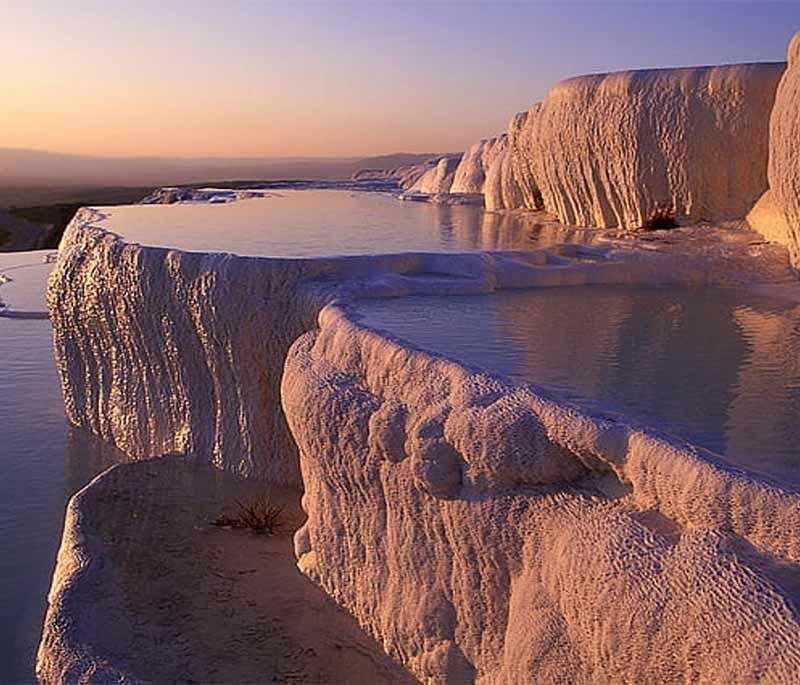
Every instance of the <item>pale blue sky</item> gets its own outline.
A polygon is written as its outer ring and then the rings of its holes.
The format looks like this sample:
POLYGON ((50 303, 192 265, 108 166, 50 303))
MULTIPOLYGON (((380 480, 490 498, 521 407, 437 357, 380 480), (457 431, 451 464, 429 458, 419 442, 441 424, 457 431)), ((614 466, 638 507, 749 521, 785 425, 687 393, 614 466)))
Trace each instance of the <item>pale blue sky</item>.
POLYGON ((472 140, 502 131, 513 113, 528 107, 560 79, 577 74, 622 69, 784 59, 788 40, 800 27, 800 3, 540 2, 280 2, 216 1, 66 2, 62 0, 5 0, 0 18, 0 88, 5 100, 0 112, 0 147, 25 147, 100 154, 256 155, 354 155, 398 151, 440 151, 464 148, 472 140))

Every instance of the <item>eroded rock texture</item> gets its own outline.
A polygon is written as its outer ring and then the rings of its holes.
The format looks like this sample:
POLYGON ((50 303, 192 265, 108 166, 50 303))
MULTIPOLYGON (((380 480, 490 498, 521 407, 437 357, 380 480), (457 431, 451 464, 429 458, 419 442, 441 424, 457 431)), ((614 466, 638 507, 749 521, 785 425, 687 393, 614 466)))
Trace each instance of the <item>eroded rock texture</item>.
POLYGON ((488 169, 507 147, 507 136, 504 134, 496 137, 482 140, 469 147, 463 155, 455 173, 450 193, 482 194, 488 169))
POLYGON ((419 193, 429 195, 436 195, 450 192, 456 170, 460 162, 460 157, 445 156, 439 159, 436 165, 427 170, 409 189, 409 193, 419 193))
POLYGON ((425 173, 438 164, 439 159, 435 158, 416 164, 411 164, 403 165, 389 169, 362 169, 354 173, 350 178, 355 181, 394 181, 404 190, 410 189, 425 173))
POLYGON ((518 209, 525 206, 525 201, 523 193, 517 179, 513 164, 511 148, 507 145, 493 161, 487 170, 483 190, 485 206, 486 210, 518 209))
POLYGON ((779 85, 770 122, 769 171, 769 182, 773 205, 773 214, 768 220, 755 223, 753 227, 773 239, 776 234, 784 239, 779 241, 788 245, 793 263, 796 267, 800 266, 800 32, 790 42, 788 54, 788 67, 779 85))
MULTIPOLYGON (((511 123, 513 166, 524 192, 526 207, 540 208, 535 191, 540 192, 542 207, 572 225, 633 228, 642 226, 656 208, 669 208, 678 220, 715 221, 743 218, 767 188, 767 160, 769 144, 769 121, 777 86, 786 65, 768 63, 696 68, 631 71, 574 78, 554 86, 542 103, 511 123)), ((798 137, 779 114, 773 118, 773 134, 798 137)), ((789 101, 793 87, 788 77, 783 86, 783 101, 789 101)), ((785 162, 775 161, 773 168, 785 166, 785 162)))
POLYGON ((398 344, 357 325, 335 306, 321 312, 319 332, 305 334, 291 347, 282 384, 283 406, 300 451, 308 520, 294 538, 300 568, 346 608, 400 661, 428 682, 545 683, 652 682, 792 682, 800 677, 800 628, 795 606, 800 555, 800 496, 728 470, 683 445, 613 421, 589 417, 530 388, 514 386, 398 344))

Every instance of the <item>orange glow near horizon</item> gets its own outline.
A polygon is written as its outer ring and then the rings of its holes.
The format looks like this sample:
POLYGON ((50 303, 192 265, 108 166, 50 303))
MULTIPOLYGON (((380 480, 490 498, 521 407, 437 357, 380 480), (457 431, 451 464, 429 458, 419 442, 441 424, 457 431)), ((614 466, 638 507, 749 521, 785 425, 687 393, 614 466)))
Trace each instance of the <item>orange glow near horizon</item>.
POLYGON ((536 102, 556 80, 575 74, 638 67, 783 59, 788 38, 800 25, 800 13, 789 6, 738 6, 735 13, 722 6, 659 5, 660 28, 671 40, 654 42, 642 27, 651 23, 654 8, 639 4, 593 4, 564 8, 563 4, 529 3, 247 2, 213 3, 209 0, 124 3, 115 0, 63 3, 52 0, 9 0, 0 23, 0 146, 99 155, 226 156, 351 156, 398 152, 438 152, 462 150, 476 140, 502 132, 511 116, 536 102))

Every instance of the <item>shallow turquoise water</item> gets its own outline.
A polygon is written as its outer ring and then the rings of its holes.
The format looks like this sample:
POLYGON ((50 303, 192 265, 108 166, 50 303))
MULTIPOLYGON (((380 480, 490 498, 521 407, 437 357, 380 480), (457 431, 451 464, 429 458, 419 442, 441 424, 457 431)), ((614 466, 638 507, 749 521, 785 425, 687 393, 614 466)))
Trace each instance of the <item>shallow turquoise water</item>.
POLYGON ((405 339, 415 345, 522 382, 532 382, 575 399, 590 408, 609 407, 725 456, 726 461, 800 486, 800 306, 735 290, 595 286, 498 292, 490 295, 467 297, 412 297, 390 300, 366 300, 357 304, 364 323, 405 339))

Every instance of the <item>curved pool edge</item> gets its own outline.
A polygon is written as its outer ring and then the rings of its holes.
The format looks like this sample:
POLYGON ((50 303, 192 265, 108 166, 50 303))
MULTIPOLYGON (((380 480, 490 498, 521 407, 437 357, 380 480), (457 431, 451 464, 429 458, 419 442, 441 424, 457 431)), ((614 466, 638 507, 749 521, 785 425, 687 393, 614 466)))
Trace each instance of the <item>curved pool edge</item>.
POLYGON ((662 255, 620 254, 612 249, 578 247, 522 252, 424 253, 309 258, 241 257, 233 254, 191 252, 129 243, 97 225, 98 210, 82 209, 66 230, 48 286, 48 306, 54 329, 55 348, 68 419, 137 458, 175 452, 252 477, 266 478, 281 484, 300 484, 296 451, 281 414, 278 392, 283 361, 291 342, 313 327, 321 307, 339 296, 387 297, 423 293, 479 294, 499 289, 604 283, 703 282, 703 271, 692 264, 677 270, 673 259, 662 255), (591 251, 593 262, 580 261, 591 251))
POLYGON ((398 660, 425 682, 521 682, 565 678, 573 682, 670 682, 689 671, 708 682, 791 681, 800 675, 797 599, 799 495, 725 467, 688 445, 630 425, 583 412, 541 392, 418 349, 359 324, 342 306, 333 303, 320 311, 319 328, 298 338, 288 354, 281 391, 284 410, 300 451, 307 522, 294 536, 298 566, 342 605, 398 660), (704 629, 713 612, 714 634, 704 629))
MULTIPOLYGON (((687 567, 702 580, 695 606, 723 613, 718 640, 702 660, 701 671, 710 677, 757 672, 775 680, 800 674, 793 591, 782 589, 772 562, 794 566, 800 553, 791 535, 798 518, 798 495, 728 468, 650 432, 586 414, 535 391, 399 344, 358 324, 341 306, 355 297, 489 292, 495 289, 605 283, 705 283, 702 268, 675 269, 674 260, 657 255, 580 264, 553 250, 528 253, 410 254, 304 259, 277 259, 190 252, 129 244, 95 225, 85 212, 67 230, 47 292, 68 417, 139 458, 175 453, 243 475, 286 485, 304 485, 308 522, 294 537, 299 568, 358 619, 392 656, 423 678, 444 679, 530 679, 530 668, 563 668, 580 680, 585 662, 611 677, 668 677, 674 665, 653 663, 643 656, 656 634, 678 641, 686 629, 679 610, 687 589, 678 579, 676 592, 663 589, 676 578, 657 569, 687 567), (530 628, 530 612, 535 609, 552 625, 559 646, 547 656, 543 637, 530 628), (585 653, 607 639, 629 639, 635 655, 585 653), (623 598, 629 588, 645 608, 641 623, 629 619, 640 609, 623 598), (628 568, 628 545, 645 571, 628 568), (622 600, 615 609, 602 598, 603 591, 622 600), (656 625, 663 604, 672 623, 656 625), (414 416, 412 433, 397 427, 408 422, 409 407, 414 416), (754 547, 753 560, 741 553, 743 543, 754 547)), ((68 515, 54 580, 48 625, 70 622, 71 608, 55 599, 63 587, 89 587, 83 566, 103 557, 81 542, 79 497, 68 515)), ((45 638, 39 651, 41 663, 67 664, 78 648, 45 638)), ((104 669, 90 635, 79 634, 76 641, 104 669)), ((108 676, 119 673, 111 658, 108 676)))

